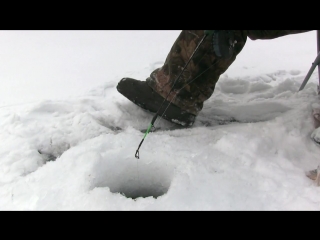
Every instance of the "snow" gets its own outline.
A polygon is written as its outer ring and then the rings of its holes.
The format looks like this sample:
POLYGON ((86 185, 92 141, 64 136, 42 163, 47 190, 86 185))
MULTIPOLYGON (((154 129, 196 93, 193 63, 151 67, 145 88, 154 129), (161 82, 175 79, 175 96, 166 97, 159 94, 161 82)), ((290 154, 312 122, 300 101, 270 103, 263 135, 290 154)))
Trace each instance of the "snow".
POLYGON ((315 31, 287 36, 272 40, 248 40, 244 48, 230 68, 221 76, 213 96, 208 100, 192 128, 184 129, 159 118, 154 125, 163 129, 148 134, 139 151, 140 158, 136 159, 135 154, 144 134, 154 115, 142 110, 117 92, 116 85, 124 76, 143 80, 157 67, 161 66, 180 31, 110 31, 0 31, 0 210, 320 210, 320 187, 306 176, 306 172, 318 168, 320 148, 312 139, 320 141, 320 128, 315 129, 311 113, 320 103, 317 93, 318 71, 314 71, 304 90, 298 90, 317 55, 315 31))

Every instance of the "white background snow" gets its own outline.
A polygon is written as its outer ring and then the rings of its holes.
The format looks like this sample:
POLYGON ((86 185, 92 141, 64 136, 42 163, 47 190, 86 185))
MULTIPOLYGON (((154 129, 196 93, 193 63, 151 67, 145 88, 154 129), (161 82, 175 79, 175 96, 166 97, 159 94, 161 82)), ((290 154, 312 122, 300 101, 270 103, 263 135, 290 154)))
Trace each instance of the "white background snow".
POLYGON ((306 177, 305 172, 316 168, 320 163, 320 147, 310 138, 320 136, 314 128, 311 114, 313 106, 320 103, 317 93, 318 71, 314 71, 304 91, 297 92, 317 54, 315 31, 287 36, 272 40, 248 40, 244 48, 230 68, 221 76, 213 96, 206 102, 193 127, 188 129, 179 129, 167 121, 158 119, 155 126, 172 130, 149 133, 140 149, 140 159, 135 158, 135 152, 144 134, 140 130, 148 127, 153 115, 142 110, 117 92, 116 86, 122 77, 130 77, 143 80, 157 67, 161 66, 180 31, 0 31, 0 210, 320 210, 320 188, 310 179, 306 177))

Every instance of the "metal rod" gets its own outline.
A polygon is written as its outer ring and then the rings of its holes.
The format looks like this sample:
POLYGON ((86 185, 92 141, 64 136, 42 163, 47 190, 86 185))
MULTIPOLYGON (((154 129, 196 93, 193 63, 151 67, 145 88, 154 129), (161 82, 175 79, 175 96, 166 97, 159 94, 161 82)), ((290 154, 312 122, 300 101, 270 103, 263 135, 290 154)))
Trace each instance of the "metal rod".
POLYGON ((312 65, 305 78, 301 86, 300 87, 299 91, 303 90, 303 89, 307 83, 309 79, 315 68, 319 65, 320 59, 320 53, 319 51, 318 55, 315 60, 312 64, 312 65))

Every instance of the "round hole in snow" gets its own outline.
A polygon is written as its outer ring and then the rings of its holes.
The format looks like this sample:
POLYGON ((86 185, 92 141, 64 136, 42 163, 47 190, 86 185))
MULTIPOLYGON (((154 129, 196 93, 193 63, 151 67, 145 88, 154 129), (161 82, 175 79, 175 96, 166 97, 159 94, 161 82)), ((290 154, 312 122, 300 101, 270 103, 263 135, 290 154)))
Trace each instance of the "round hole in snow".
POLYGON ((141 197, 145 198, 148 197, 152 197, 156 198, 165 194, 168 190, 170 186, 174 170, 172 166, 171 167, 163 163, 159 162, 154 162, 147 164, 140 162, 138 164, 134 161, 124 161, 121 163, 113 164, 109 162, 108 166, 104 168, 103 173, 99 174, 100 178, 96 178, 96 182, 93 187, 108 187, 112 193, 119 193, 125 196, 125 197, 135 199, 141 197))

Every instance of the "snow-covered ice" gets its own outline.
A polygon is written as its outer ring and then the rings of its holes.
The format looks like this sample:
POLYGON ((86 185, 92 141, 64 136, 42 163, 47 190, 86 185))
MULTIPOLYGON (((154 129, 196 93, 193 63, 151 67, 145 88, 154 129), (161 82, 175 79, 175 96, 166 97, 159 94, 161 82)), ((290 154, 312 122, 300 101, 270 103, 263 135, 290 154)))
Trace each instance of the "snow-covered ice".
POLYGON ((288 36, 272 40, 249 40, 233 65, 221 76, 213 96, 208 100, 192 128, 183 129, 159 118, 154 125, 165 129, 148 134, 140 150, 140 160, 134 156, 143 135, 153 116, 136 106, 117 92, 116 85, 124 76, 143 80, 157 67, 161 66, 180 31, 0 31, 0 185, 0 210, 320 210, 320 187, 305 174, 320 165, 320 146, 312 138, 320 142, 320 128, 315 129, 311 111, 320 104, 317 88, 319 80, 317 68, 303 91, 298 90, 316 56, 316 31, 288 36))

